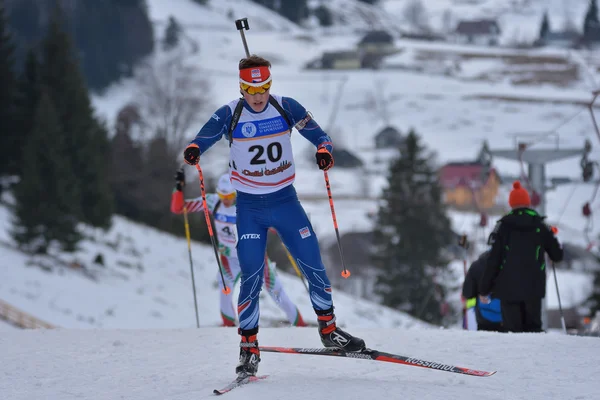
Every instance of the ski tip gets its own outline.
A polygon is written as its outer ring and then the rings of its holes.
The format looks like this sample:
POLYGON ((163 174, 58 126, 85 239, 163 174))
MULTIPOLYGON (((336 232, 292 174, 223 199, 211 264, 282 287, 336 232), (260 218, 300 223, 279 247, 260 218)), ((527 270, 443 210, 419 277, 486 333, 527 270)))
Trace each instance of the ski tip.
POLYGON ((222 395, 229 392, 237 387, 242 386, 249 383, 254 382, 265 379, 270 375, 260 375, 258 376, 249 376, 240 378, 240 377, 236 378, 232 383, 221 389, 214 389, 213 392, 214 395, 222 395))
POLYGON ((459 368, 459 371, 456 371, 470 376, 483 377, 488 377, 494 375, 498 371, 486 371, 467 369, 459 368))
POLYGON ((471 376, 488 377, 493 375, 496 374, 497 371, 481 371, 475 374, 470 374, 471 376))

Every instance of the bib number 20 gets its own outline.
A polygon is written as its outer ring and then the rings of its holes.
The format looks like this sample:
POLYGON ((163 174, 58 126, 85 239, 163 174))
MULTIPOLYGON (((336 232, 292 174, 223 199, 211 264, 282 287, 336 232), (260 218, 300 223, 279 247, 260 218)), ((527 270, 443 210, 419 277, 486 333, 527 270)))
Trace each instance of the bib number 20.
MULTIPOLYGON (((266 148, 266 155, 270 162, 276 162, 280 160, 282 156, 282 145, 278 142, 274 142, 269 144, 266 148)), ((254 145, 249 147, 248 152, 255 153, 250 162, 250 164, 255 165, 262 164, 266 164, 266 161, 264 157, 265 151, 265 147, 258 145, 254 145)))

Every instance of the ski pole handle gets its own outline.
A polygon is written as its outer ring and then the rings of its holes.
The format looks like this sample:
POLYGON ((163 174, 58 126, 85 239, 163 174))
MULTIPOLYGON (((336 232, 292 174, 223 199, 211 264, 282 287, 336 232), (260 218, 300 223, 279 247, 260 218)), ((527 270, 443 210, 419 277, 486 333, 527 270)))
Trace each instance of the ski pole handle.
POLYGON ((237 29, 240 33, 245 52, 247 57, 251 56, 250 55, 250 54, 247 42, 245 36, 244 30, 249 30, 249 26, 247 18, 242 18, 235 21, 236 27, 237 29))

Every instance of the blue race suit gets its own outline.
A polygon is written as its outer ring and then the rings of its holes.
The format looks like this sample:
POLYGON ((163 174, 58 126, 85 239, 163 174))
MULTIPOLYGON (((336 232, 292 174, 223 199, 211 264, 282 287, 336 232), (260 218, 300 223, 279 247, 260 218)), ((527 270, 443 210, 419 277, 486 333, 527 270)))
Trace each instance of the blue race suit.
MULTIPOLYGON (((262 287, 267 235, 270 226, 276 230, 308 281, 312 305, 315 310, 328 310, 332 308, 331 286, 321 259, 317 237, 294 189, 295 165, 291 151, 291 128, 272 104, 267 103, 263 111, 256 113, 244 101, 244 108, 232 136, 230 152, 230 175, 232 184, 237 191, 237 226, 238 238, 237 251, 242 273, 238 305, 239 327, 243 330, 250 330, 257 327, 259 322, 259 294, 262 287)), ((331 140, 307 112, 305 108, 292 98, 273 96, 282 108, 291 124, 296 126, 302 136, 309 140, 318 148, 322 147, 332 151, 331 140)), ((229 140, 228 134, 237 99, 217 110, 199 132, 192 142, 198 146, 201 155, 224 136, 229 140)))

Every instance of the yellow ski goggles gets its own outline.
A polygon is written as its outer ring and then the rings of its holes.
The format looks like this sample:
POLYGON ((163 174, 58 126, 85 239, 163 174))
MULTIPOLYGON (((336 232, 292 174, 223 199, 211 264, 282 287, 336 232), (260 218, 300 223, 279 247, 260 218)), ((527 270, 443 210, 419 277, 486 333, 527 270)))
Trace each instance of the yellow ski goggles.
POLYGON ((272 81, 267 83, 259 87, 249 85, 244 83, 240 83, 240 88, 250 95, 258 94, 262 94, 266 92, 270 89, 272 81))
POLYGON ((227 194, 217 193, 219 198, 223 201, 224 200, 234 200, 236 197, 236 192, 234 192, 227 194))

